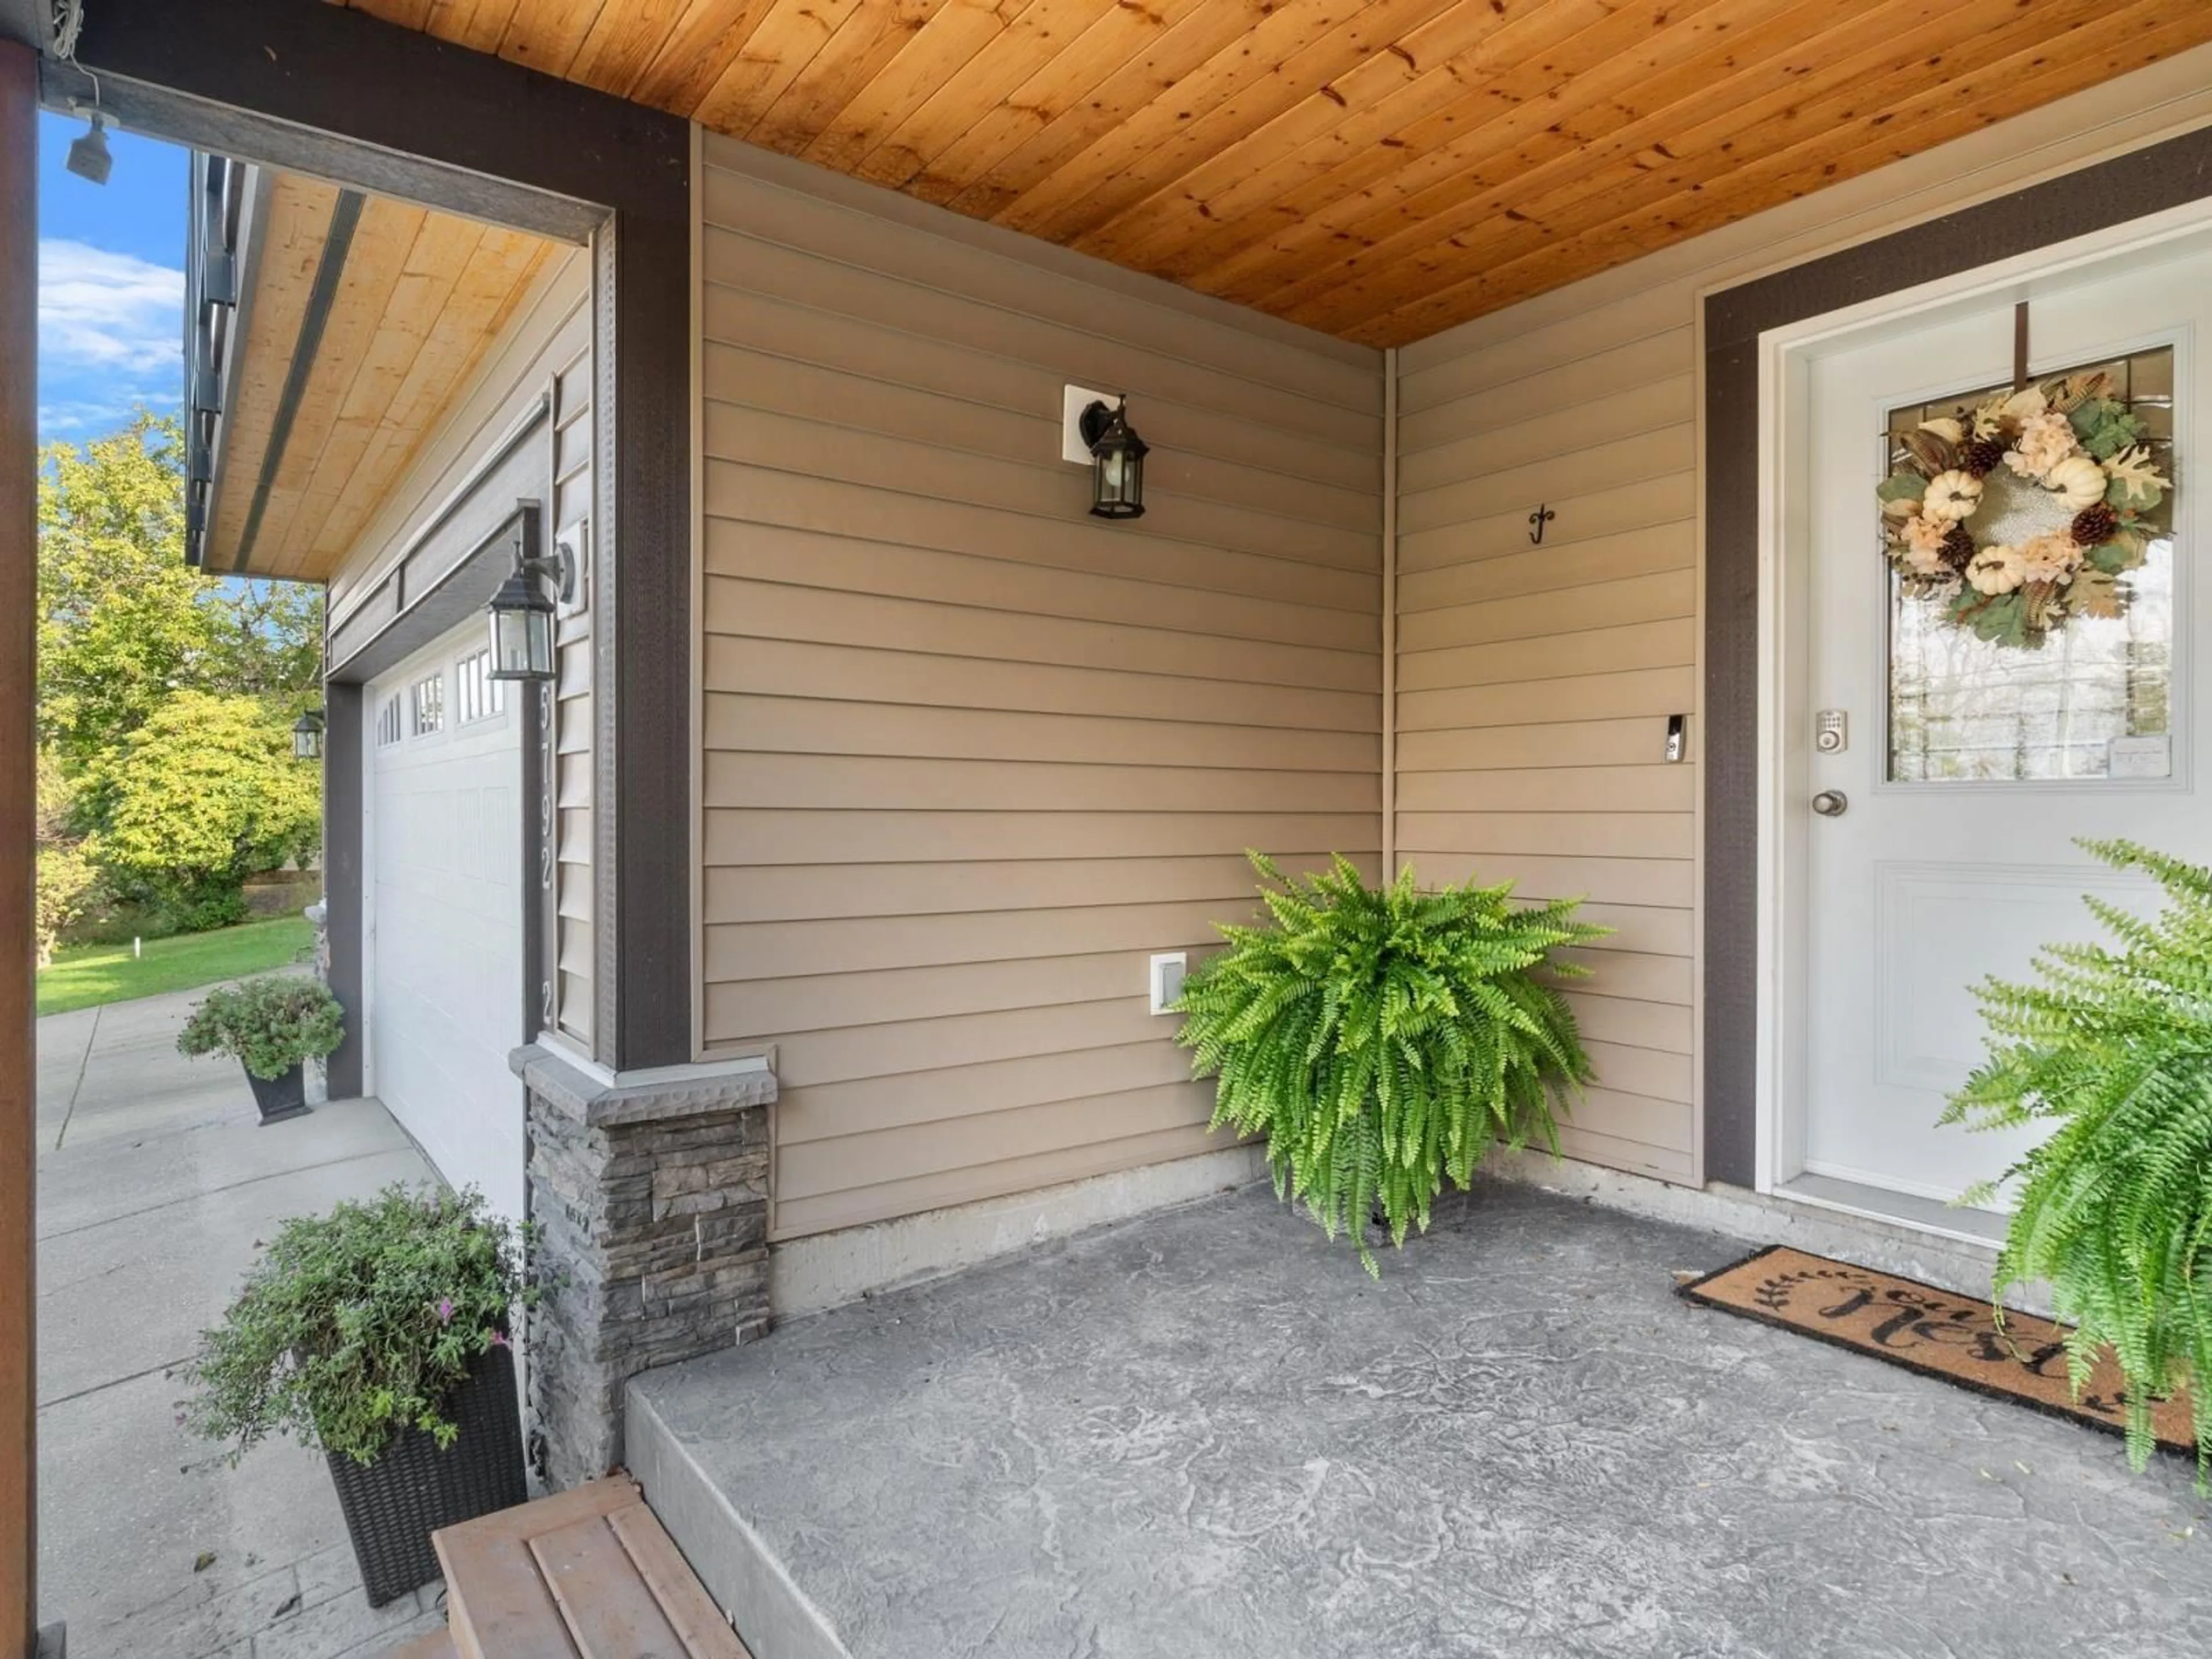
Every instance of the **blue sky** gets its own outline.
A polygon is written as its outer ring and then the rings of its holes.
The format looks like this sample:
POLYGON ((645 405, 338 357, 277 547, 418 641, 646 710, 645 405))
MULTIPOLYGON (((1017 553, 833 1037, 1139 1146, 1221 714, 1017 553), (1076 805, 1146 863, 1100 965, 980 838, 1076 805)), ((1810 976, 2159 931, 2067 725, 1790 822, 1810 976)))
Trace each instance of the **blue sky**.
POLYGON ((174 410, 181 397, 181 338, 186 206, 186 151, 178 147, 109 131, 115 165, 108 185, 96 186, 65 171, 68 145, 85 131, 84 121, 50 113, 40 117, 39 214, 40 264, 39 426, 40 438, 79 441, 104 434, 125 422, 140 403, 163 413, 174 410))

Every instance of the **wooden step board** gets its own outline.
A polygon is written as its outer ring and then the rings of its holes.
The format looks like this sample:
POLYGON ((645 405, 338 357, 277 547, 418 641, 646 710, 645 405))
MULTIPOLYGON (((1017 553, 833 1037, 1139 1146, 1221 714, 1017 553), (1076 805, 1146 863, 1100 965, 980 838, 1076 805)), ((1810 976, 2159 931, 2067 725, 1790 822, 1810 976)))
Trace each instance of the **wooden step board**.
POLYGON ((446 1578, 450 1651, 459 1659, 750 1659, 746 1650, 627 1476, 617 1476, 441 1531, 433 1539, 446 1578))
POLYGON ((388 1650, 382 1659, 459 1659, 449 1630, 441 1629, 410 1641, 400 1647, 388 1650))

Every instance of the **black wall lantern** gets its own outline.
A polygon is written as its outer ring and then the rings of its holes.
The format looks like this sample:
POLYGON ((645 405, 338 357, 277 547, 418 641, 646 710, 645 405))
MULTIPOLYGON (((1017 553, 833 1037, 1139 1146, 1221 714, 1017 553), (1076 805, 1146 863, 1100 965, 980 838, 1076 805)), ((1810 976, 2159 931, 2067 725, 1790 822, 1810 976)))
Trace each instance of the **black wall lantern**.
POLYGON ((295 760, 305 762, 319 760, 323 756, 325 723, 324 711, 317 708, 304 711, 292 726, 293 755, 295 760))
POLYGON ((1127 422, 1125 397, 1111 408, 1103 400, 1091 403, 1080 416, 1079 430, 1092 457, 1093 500, 1090 511, 1092 515, 1115 520, 1139 518, 1144 514, 1143 486, 1144 460, 1149 447, 1127 422))
POLYGON ((535 503, 524 503, 516 530, 514 568, 488 605, 492 659, 489 678, 497 681, 544 682, 554 678, 554 623, 557 604, 574 599, 576 569, 565 545, 557 547, 554 555, 533 555, 526 551, 536 540, 538 515, 535 503), (544 586, 549 579, 554 586, 555 594, 549 597, 544 586))

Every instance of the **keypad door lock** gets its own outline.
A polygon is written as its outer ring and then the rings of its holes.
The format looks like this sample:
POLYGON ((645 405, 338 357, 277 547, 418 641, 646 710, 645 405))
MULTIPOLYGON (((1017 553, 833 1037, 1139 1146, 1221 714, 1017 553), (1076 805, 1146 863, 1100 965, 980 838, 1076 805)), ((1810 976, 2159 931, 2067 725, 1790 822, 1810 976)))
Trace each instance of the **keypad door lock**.
POLYGON ((1848 716, 1845 711, 1838 709, 1820 710, 1816 716, 1814 746, 1819 752, 1825 754, 1840 754, 1848 748, 1848 716))

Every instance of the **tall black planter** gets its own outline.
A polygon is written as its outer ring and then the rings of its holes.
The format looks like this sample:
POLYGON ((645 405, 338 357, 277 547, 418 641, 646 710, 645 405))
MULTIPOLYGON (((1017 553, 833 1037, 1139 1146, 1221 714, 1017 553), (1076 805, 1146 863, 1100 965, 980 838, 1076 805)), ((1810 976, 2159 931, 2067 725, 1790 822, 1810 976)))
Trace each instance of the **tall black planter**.
POLYGON ((260 1123, 265 1124, 306 1114, 304 1064, 296 1064, 275 1079, 264 1079, 247 1069, 246 1077, 258 1106, 260 1123))
POLYGON ((430 1534, 441 1528, 521 1504, 528 1498, 512 1352, 497 1346, 478 1360, 447 1411, 460 1431, 451 1449, 441 1450, 428 1434, 410 1427, 396 1436, 374 1463, 365 1466, 342 1454, 326 1455, 370 1605, 381 1606, 441 1575, 430 1534))

